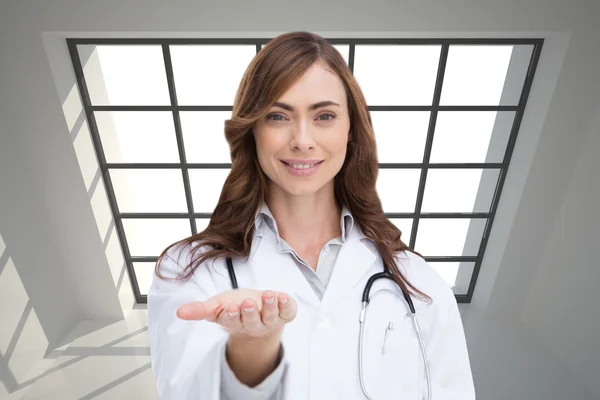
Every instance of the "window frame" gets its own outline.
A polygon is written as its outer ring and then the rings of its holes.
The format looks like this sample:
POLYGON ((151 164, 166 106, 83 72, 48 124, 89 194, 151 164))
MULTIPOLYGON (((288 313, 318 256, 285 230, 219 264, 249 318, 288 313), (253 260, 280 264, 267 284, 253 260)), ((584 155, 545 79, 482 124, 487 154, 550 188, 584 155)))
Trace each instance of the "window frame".
MULTIPOLYGON (((414 249, 420 220, 428 218, 451 219, 455 218, 482 219, 486 220, 477 256, 424 256, 427 262, 475 262, 466 294, 454 294, 458 303, 471 302, 492 227, 501 197, 502 191, 542 49, 544 39, 534 38, 396 38, 325 38, 333 45, 349 45, 348 63, 350 70, 354 71, 355 48, 359 45, 440 45, 441 49, 433 98, 431 105, 413 106, 369 106, 369 111, 428 111, 430 115, 423 161, 418 163, 379 163, 379 169, 420 169, 420 175, 415 210, 409 213, 386 213, 387 218, 405 218, 413 220, 409 246, 414 249), (452 45, 532 45, 532 50, 526 75, 517 105, 477 106, 442 106, 440 100, 449 50, 452 45), (430 159, 437 116, 440 111, 509 111, 515 114, 503 160, 495 163, 430 163, 430 159), (421 212, 428 170, 439 169, 495 169, 500 171, 489 212, 427 213, 421 212)), ((272 38, 131 38, 67 38, 67 43, 78 87, 111 210, 136 302, 140 304, 147 303, 147 295, 141 294, 133 262, 156 262, 158 256, 131 256, 123 225, 123 219, 173 218, 189 220, 192 235, 197 233, 196 219, 210 218, 211 213, 195 213, 188 170, 199 169, 230 169, 231 163, 187 163, 180 116, 181 111, 232 111, 233 106, 178 106, 170 49, 170 45, 255 45, 257 53, 272 38), (163 53, 171 104, 167 106, 144 106, 92 105, 78 49, 78 45, 160 45, 163 53), (98 111, 168 111, 172 112, 180 163, 107 163, 101 141, 94 113, 98 111), (182 213, 121 213, 118 208, 114 189, 109 171, 113 169, 142 169, 179 169, 182 174, 188 212, 182 213)))

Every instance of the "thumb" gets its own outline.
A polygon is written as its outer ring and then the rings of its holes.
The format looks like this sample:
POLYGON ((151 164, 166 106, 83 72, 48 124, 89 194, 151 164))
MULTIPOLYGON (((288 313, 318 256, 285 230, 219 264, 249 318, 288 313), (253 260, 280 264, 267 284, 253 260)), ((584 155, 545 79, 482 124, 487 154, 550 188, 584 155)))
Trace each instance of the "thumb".
POLYGON ((179 307, 176 313, 177 317, 184 320, 207 320, 211 322, 215 321, 222 308, 220 302, 214 297, 202 302, 191 302, 179 307))

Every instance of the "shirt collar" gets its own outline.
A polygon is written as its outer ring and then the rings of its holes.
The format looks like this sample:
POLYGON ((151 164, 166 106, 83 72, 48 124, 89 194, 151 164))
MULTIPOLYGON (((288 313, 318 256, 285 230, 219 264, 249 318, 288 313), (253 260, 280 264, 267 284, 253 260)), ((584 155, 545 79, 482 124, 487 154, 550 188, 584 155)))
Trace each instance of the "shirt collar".
MULTIPOLYGON (((256 229, 259 230, 263 229, 265 224, 273 230, 276 234, 278 245, 281 240, 276 222, 274 217, 266 202, 263 202, 256 215, 255 220, 256 229)), ((342 241, 346 242, 354 226, 354 219, 348 207, 343 205, 340 220, 342 235, 342 241)))

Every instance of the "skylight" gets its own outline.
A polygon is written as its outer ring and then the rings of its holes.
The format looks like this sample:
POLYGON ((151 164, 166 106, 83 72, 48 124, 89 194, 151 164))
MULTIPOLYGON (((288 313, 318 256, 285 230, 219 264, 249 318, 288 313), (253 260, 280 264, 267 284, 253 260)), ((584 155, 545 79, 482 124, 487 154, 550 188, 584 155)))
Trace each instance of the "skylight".
MULTIPOLYGON (((377 139, 380 171, 377 187, 386 215, 403 231, 403 240, 424 256, 452 288, 459 302, 469 302, 472 296, 494 218, 543 41, 539 40, 461 39, 330 39, 352 69, 367 99, 377 139)), ((137 301, 144 304, 158 254, 170 244, 205 229, 232 162, 224 135, 224 120, 230 118, 235 92, 247 65, 269 39, 106 39, 69 39, 71 54, 109 202, 137 301)))

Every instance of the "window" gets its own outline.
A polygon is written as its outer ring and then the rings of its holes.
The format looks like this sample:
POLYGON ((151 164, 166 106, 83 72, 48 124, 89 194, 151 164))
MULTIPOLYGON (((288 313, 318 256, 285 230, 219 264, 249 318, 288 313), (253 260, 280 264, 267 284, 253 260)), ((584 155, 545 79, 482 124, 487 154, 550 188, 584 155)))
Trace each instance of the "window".
MULTIPOLYGON (((458 302, 469 302, 472 296, 533 79, 543 39, 330 39, 346 60, 362 88, 370 108, 378 144, 380 171, 377 187, 386 215, 403 231, 403 240, 423 255, 453 289, 458 302)), ((137 302, 144 303, 157 256, 167 245, 205 229, 230 166, 229 151, 223 135, 224 120, 230 118, 235 91, 247 65, 268 39, 68 39, 68 43, 91 135, 137 302)))

